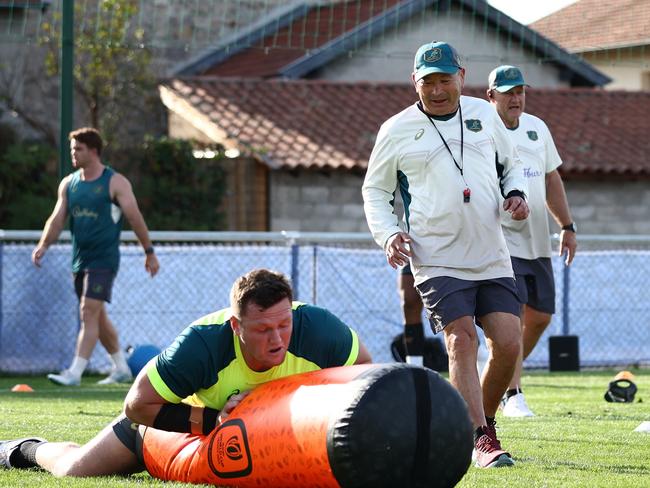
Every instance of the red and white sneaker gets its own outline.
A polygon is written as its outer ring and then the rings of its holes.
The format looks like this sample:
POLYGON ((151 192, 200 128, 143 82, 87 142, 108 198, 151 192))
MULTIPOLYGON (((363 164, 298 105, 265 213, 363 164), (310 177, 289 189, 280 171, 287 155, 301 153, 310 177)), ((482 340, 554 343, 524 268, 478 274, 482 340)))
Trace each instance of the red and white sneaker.
POLYGON ((476 439, 472 457, 476 467, 486 468, 510 466, 513 466, 515 463, 510 454, 502 449, 499 441, 496 435, 495 423, 483 427, 483 435, 476 439))

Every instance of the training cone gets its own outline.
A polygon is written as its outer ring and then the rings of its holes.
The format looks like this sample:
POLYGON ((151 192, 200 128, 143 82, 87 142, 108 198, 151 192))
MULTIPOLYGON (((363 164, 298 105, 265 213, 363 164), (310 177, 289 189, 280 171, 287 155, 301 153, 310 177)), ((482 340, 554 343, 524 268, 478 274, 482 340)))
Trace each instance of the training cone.
POLYGON ((623 371, 618 372, 614 379, 615 381, 620 380, 626 380, 632 382, 635 380, 635 377, 631 372, 623 370, 623 371))
POLYGON ((34 392, 33 388, 26 384, 17 384, 11 388, 12 393, 13 392, 34 392))

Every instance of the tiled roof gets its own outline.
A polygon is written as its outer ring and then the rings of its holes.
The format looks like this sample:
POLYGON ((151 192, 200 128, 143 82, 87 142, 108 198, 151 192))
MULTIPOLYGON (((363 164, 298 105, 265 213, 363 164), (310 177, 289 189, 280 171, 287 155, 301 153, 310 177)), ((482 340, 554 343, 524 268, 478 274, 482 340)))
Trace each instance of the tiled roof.
POLYGON ((288 25, 278 30, 270 29, 270 34, 263 38, 260 43, 233 55, 223 62, 207 70, 204 74, 222 76, 255 76, 264 77, 277 76, 282 68, 296 61, 309 51, 321 48, 334 39, 352 30, 357 26, 399 3, 399 0, 356 0, 339 2, 331 5, 317 5, 307 11, 304 16, 299 17, 288 25))
POLYGON ((301 78, 375 38, 379 38, 428 8, 449 9, 452 3, 462 10, 468 21, 473 20, 483 29, 488 27, 509 42, 517 42, 547 62, 557 65, 571 86, 603 86, 612 80, 580 58, 575 56, 534 30, 520 24, 482 0, 452 0, 445 2, 434 0, 342 0, 338 1, 310 3, 296 2, 277 9, 266 18, 262 18, 238 35, 225 39, 192 59, 185 60, 174 69, 172 76, 193 76, 200 75, 273 78, 301 78))
POLYGON ((581 52, 630 46, 650 45, 650 0, 580 0, 579 1, 531 24, 529 26, 572 52, 581 52))
MULTIPOLYGON (((401 84, 344 83, 327 81, 200 78, 175 79, 161 85, 162 99, 168 107, 203 130, 220 134, 261 159, 274 168, 347 169, 364 171, 377 131, 382 122, 416 100, 413 86, 401 84)), ((650 177, 650 93, 577 89, 532 89, 528 91, 527 110, 547 121, 563 160, 562 173, 568 176, 620 175, 626 177, 650 177)), ((465 94, 484 98, 485 88, 465 88, 465 94)))

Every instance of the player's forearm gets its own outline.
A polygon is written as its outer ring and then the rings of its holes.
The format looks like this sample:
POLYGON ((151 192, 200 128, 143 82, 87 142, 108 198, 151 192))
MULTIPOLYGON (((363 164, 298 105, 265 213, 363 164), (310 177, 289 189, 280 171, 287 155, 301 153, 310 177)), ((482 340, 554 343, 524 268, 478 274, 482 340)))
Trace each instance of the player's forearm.
POLYGON ((560 176, 555 172, 547 175, 546 188, 546 200, 547 206, 556 223, 561 227, 571 223, 572 219, 563 183, 560 176))
POLYGON ((362 191, 364 202, 364 210, 367 222, 374 239, 378 245, 384 248, 389 237, 401 231, 398 224, 398 219, 391 202, 393 195, 387 191, 376 188, 368 187, 364 187, 362 191))
POLYGON ((43 232, 39 241, 39 245, 43 247, 48 248, 52 244, 57 241, 58 238, 63 229, 64 225, 65 219, 57 215, 53 215, 48 218, 45 225, 43 232))
POLYGON ((175 404, 168 403, 161 406, 161 407, 153 422, 152 426, 157 429, 175 432, 188 433, 196 435, 207 435, 214 429, 219 422, 218 418, 220 414, 218 410, 206 407, 191 406, 183 403, 175 404))
POLYGON ((145 250, 152 247, 152 242, 150 238, 148 229, 141 213, 137 210, 131 215, 127 215, 127 219, 132 229, 136 235, 140 243, 145 250))

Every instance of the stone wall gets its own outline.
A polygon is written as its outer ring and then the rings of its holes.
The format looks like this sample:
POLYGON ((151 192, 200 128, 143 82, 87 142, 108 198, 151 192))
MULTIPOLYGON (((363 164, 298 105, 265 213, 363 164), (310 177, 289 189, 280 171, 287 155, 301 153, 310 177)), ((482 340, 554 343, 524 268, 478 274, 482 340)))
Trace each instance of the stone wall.
POLYGON ((566 181, 565 186, 573 217, 577 224, 580 234, 650 234, 650 181, 616 181, 612 182, 594 181, 566 181))
MULTIPOLYGON (((292 230, 302 231, 369 232, 364 216, 361 190, 364 176, 340 170, 334 173, 317 173, 310 171, 291 173, 284 171, 272 171, 269 207, 271 231, 292 230)), ((650 234, 650 181, 628 182, 565 181, 565 187, 573 217, 578 226, 579 234, 603 235, 608 234, 650 234)), ((560 231, 550 217, 552 233, 560 231)))
POLYGON ((328 173, 303 170, 298 172, 276 171, 271 172, 269 207, 271 225, 269 231, 303 231, 360 232, 369 232, 365 219, 361 191, 364 176, 343 170, 328 173))

